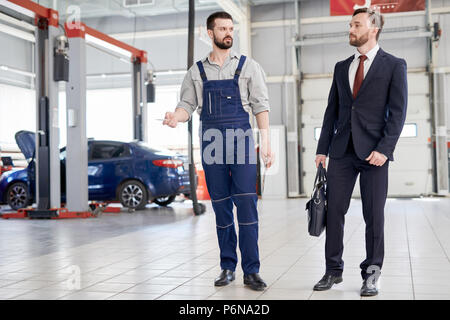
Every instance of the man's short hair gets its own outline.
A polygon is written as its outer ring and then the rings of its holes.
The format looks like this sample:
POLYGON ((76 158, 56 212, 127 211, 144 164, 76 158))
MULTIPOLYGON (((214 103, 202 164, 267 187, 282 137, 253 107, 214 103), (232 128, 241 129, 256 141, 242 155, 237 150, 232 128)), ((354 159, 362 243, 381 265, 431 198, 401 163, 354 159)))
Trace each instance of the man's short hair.
POLYGON ((232 16, 228 13, 223 11, 219 11, 212 14, 207 18, 207 29, 209 30, 213 30, 215 25, 215 20, 219 18, 220 19, 228 19, 233 20, 232 16))
POLYGON ((376 40, 378 41, 381 32, 384 25, 384 16, 380 14, 381 13, 377 10, 373 10, 369 8, 365 7, 367 8, 361 8, 354 11, 353 16, 356 16, 357 14, 364 13, 368 13, 369 17, 370 20, 373 26, 379 29, 376 36, 376 40))

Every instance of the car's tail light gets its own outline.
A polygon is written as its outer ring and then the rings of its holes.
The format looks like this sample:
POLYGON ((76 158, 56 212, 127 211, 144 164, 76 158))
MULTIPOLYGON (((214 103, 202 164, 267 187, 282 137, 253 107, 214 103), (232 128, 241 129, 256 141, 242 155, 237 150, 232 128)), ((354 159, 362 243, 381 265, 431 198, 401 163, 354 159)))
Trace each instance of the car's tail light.
POLYGON ((179 160, 163 159, 161 160, 153 160, 153 162, 152 163, 157 166, 171 168, 176 168, 182 166, 183 166, 183 161, 179 160))

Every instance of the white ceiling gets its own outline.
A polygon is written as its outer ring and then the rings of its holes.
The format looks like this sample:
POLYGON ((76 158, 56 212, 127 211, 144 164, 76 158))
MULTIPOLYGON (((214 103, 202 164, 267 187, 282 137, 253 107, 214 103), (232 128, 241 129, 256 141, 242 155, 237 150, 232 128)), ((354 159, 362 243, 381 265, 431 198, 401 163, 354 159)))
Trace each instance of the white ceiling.
MULTIPOLYGON (((154 4, 144 5, 132 7, 124 7, 124 0, 32 0, 48 7, 53 8, 59 11, 63 18, 69 7, 75 5, 81 9, 81 19, 98 17, 115 16, 125 16, 129 17, 140 16, 152 16, 179 13, 188 11, 189 0, 153 0, 154 4)), ((247 4, 251 6, 274 3, 292 2, 295 0, 228 0, 233 2, 238 6, 246 6, 247 4)), ((217 10, 222 9, 215 0, 195 0, 196 11, 205 10, 217 10)))

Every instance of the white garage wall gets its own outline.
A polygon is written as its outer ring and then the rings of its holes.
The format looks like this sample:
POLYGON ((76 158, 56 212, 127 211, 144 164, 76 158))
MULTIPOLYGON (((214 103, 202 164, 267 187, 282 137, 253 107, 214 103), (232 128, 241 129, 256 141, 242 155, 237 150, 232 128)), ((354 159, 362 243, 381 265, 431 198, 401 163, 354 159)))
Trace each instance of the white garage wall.
POLYGON ((14 144, 15 142, 14 136, 17 131, 22 130, 26 130, 35 131, 36 125, 36 111, 35 107, 36 103, 34 90, 27 89, 8 85, 0 84, 0 144, 14 144))
MULTIPOLYGON (((161 149, 167 148, 174 149, 186 149, 188 140, 187 123, 181 123, 174 129, 162 125, 162 120, 164 117, 166 112, 174 109, 179 100, 180 92, 180 88, 179 84, 174 86, 164 86, 156 88, 156 102, 148 104, 148 133, 149 145, 161 149)), ((194 147, 199 147, 198 132, 194 129, 193 138, 194 147)), ((198 114, 194 112, 193 121, 193 128, 194 128, 198 128, 199 118, 198 114)))
MULTIPOLYGON (((132 138, 131 91, 132 90, 126 88, 120 89, 89 90, 86 94, 87 103, 87 137, 99 140, 107 140, 130 141, 132 138)), ((59 99, 59 115, 60 137, 60 147, 65 146, 67 141, 66 116, 66 96, 65 92, 60 92, 59 99)))
POLYGON ((132 120, 132 94, 130 89, 89 90, 86 95, 87 101, 87 136, 90 138, 110 140, 130 141, 133 137, 132 120))
MULTIPOLYGON (((19 70, 31 72, 33 52, 31 43, 4 33, 0 32, 0 41, 1 45, 0 56, 0 65, 14 68, 19 70)), ((9 72, 0 67, 0 83, 29 88, 32 82, 30 78, 19 74, 9 72)))

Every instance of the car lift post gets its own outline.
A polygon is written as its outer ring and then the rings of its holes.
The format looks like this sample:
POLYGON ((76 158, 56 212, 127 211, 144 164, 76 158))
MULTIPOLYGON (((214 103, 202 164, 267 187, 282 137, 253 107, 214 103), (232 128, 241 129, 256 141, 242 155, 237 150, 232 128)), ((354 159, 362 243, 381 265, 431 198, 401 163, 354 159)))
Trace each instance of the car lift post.
MULTIPOLYGON (((200 215, 206 212, 206 206, 203 204, 198 202, 197 193, 197 187, 195 175, 195 166, 193 154, 193 131, 192 116, 188 123, 188 146, 189 168, 190 185, 191 193, 191 198, 193 202, 193 207, 194 215, 200 215)), ((194 63, 194 40, 195 18, 195 0, 189 0, 188 23, 188 57, 187 61, 188 71, 194 63)))
POLYGON ((7 0, 0 3, 11 14, 16 15, 21 19, 24 15, 27 19, 31 18, 36 26, 35 36, 36 42, 35 50, 36 72, 36 96, 37 100, 36 135, 36 164, 35 168, 37 209, 31 213, 29 217, 52 217, 57 215, 57 210, 60 206, 60 170, 59 147, 58 100, 58 83, 55 78, 54 69, 55 56, 54 54, 57 42, 57 36, 61 34, 58 29, 59 15, 57 11, 42 6, 30 0, 7 0))
POLYGON ((55 39, 59 35, 58 24, 58 19, 50 20, 44 17, 37 17, 36 42, 36 61, 40 63, 36 63, 36 91, 38 111, 37 113, 36 162, 36 189, 37 209, 36 214, 49 215, 57 214, 55 212, 48 212, 52 208, 59 208, 61 192, 60 187, 60 168, 59 145, 59 126, 58 122, 59 118, 58 101, 58 82, 54 81, 53 77, 54 59, 53 51, 55 47, 55 39))
MULTIPOLYGON (((86 35, 86 43, 105 52, 109 53, 121 59, 128 58, 132 66, 132 82, 133 104, 133 138, 140 141, 147 141, 147 93, 146 82, 148 57, 146 51, 138 49, 125 43, 115 39, 95 29, 89 27, 82 23, 79 25, 85 29, 83 31, 86 35)), ((66 32, 69 26, 66 23, 66 32)))
POLYGON ((66 33, 69 40, 69 55, 70 59, 69 74, 69 81, 66 87, 67 123, 66 167, 66 206, 69 211, 89 211, 88 200, 88 147, 86 121, 86 55, 85 26, 78 21, 73 21, 65 24, 66 33))
POLYGON ((145 83, 146 79, 145 78, 147 74, 147 58, 146 53, 139 57, 133 57, 132 64, 132 78, 133 112, 133 123, 134 139, 140 141, 144 142, 148 142, 147 118, 148 114, 147 107, 147 92, 145 83))
POLYGON ((69 39, 70 73, 69 82, 66 88, 67 104, 67 131, 66 164, 66 188, 67 208, 71 211, 88 211, 88 148, 86 124, 86 43, 99 49, 121 58, 129 58, 132 65, 133 113, 133 138, 142 141, 147 141, 147 102, 145 78, 147 71, 147 53, 128 45, 85 25, 79 21, 72 21, 65 24, 66 33, 69 39))

